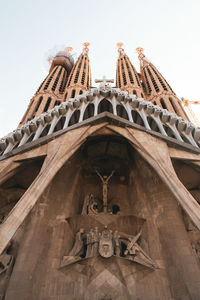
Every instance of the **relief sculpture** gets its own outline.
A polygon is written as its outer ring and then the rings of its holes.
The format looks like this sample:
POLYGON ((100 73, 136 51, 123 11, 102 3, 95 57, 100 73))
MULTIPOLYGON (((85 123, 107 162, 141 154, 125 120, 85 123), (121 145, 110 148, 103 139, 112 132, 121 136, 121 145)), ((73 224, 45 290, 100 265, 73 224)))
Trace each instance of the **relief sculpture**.
POLYGON ((64 257, 61 263, 61 267, 64 267, 73 263, 79 261, 91 258, 96 256, 100 256, 104 258, 109 258, 113 256, 117 257, 141 264, 152 269, 156 269, 156 264, 149 256, 140 246, 138 242, 141 235, 141 231, 134 236, 129 235, 125 233, 116 231, 114 232, 106 226, 101 232, 97 227, 88 231, 81 229, 76 233, 74 244, 68 255, 64 257))

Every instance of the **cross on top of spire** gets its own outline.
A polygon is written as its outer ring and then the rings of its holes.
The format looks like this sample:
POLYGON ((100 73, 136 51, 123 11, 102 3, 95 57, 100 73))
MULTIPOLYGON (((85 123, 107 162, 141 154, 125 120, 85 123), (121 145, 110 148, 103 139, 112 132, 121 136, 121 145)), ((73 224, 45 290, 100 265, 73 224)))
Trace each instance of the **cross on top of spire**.
POLYGON ((138 58, 141 60, 145 55, 143 53, 144 49, 142 47, 137 47, 139 48, 136 48, 137 53, 138 51, 138 58))
POLYGON ((91 45, 90 44, 89 42, 84 42, 83 45, 84 46, 83 50, 83 54, 88 54, 89 50, 89 48, 87 48, 91 45))
POLYGON ((118 42, 117 44, 119 55, 124 55, 125 53, 123 48, 122 48, 124 44, 122 42, 118 42))
POLYGON ((106 79, 106 75, 105 77, 104 75, 102 79, 97 79, 96 78, 95 83, 100 83, 100 87, 105 89, 110 86, 109 83, 114 83, 114 80, 112 79, 106 79))
POLYGON ((67 50, 69 52, 73 51, 73 48, 70 46, 68 46, 64 49, 67 50))

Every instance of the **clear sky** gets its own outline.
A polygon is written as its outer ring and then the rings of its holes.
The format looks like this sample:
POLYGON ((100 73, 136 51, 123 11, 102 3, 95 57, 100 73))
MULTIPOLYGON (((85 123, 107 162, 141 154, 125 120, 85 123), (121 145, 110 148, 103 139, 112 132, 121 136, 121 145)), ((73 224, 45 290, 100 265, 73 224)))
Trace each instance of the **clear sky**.
MULTIPOLYGON (((0 37, 1 41, 0 52, 0 115, 1 121, 0 138, 16 128, 26 109, 31 98, 46 75, 47 63, 47 56, 56 48, 67 46, 72 46, 77 56, 81 53, 83 42, 87 41, 91 43, 89 55, 91 62, 93 85, 95 79, 104 76, 115 79, 117 53, 116 42, 124 42, 124 49, 139 72, 139 65, 135 48, 141 46, 145 49, 144 53, 147 57, 158 69, 168 81, 178 96, 193 100, 200 100, 199 56, 200 50, 200 0, 137 0, 103 0, 99 1, 93 0, 75 0, 71 1, 65 0, 36 0, 32 1, 24 0, 0 0, 0 37)), ((200 104, 194 107, 200 120, 200 104)))

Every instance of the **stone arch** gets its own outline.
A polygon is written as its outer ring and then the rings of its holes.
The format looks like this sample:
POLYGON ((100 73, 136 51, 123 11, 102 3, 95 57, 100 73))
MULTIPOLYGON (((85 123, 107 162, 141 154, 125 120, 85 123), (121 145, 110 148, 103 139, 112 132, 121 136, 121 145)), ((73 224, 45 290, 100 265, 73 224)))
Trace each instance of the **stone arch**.
POLYGON ((63 129, 66 118, 65 116, 62 116, 58 121, 55 127, 53 132, 59 131, 59 130, 63 129))
POLYGON ((127 111, 126 110, 123 105, 119 105, 119 103, 116 108, 117 112, 117 114, 118 116, 123 118, 129 120, 127 111))
POLYGON ((42 137, 47 135, 50 128, 51 124, 47 124, 41 133, 39 137, 41 138, 42 137))
POLYGON ((144 126, 145 128, 145 126, 144 122, 142 118, 138 112, 134 110, 131 111, 131 112, 133 120, 133 122, 141 126, 144 126))
POLYGON ((80 110, 75 110, 72 115, 70 119, 68 127, 69 126, 71 126, 77 123, 78 123, 80 115, 80 110))
POLYGON ((113 113, 113 108, 111 102, 106 99, 104 99, 99 103, 98 108, 98 114, 106 111, 112 113, 113 113))
POLYGON ((175 137, 173 130, 168 126, 164 124, 163 123, 163 127, 165 131, 168 136, 176 139, 176 135, 175 137))
POLYGON ((183 141, 188 144, 191 144, 190 140, 183 134, 182 135, 179 131, 179 133, 183 141))
POLYGON ((148 115, 147 120, 151 129, 154 131, 161 133, 156 121, 151 117, 149 116, 148 115))
POLYGON ((95 104, 91 103, 88 105, 87 106, 84 113, 83 120, 85 120, 92 117, 93 115, 94 117, 94 105, 95 104))
POLYGON ((27 143, 31 142, 34 138, 35 134, 36 133, 32 133, 29 137, 27 141, 25 142, 27 143))

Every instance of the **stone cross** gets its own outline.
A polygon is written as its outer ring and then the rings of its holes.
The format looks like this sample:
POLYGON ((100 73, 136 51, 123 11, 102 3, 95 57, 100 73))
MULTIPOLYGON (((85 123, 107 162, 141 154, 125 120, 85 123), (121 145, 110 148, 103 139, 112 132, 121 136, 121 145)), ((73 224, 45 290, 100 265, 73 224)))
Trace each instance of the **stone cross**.
POLYGON ((102 87, 107 88, 105 87, 109 86, 109 83, 114 83, 114 80, 112 79, 106 79, 106 75, 105 77, 104 75, 102 79, 97 79, 96 78, 95 83, 100 83, 100 87, 102 87))

